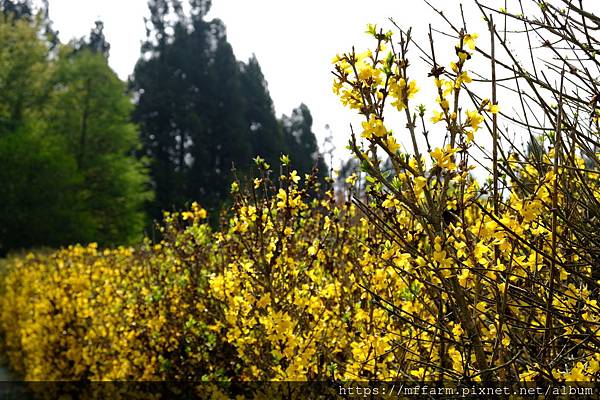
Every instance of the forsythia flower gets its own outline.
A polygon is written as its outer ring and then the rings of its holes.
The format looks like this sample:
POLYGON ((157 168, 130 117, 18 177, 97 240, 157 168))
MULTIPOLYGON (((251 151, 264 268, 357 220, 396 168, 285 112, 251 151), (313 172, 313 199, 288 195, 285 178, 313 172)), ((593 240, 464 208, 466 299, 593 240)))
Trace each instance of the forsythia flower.
POLYGON ((295 184, 297 184, 300 180, 301 179, 298 175, 296 170, 293 170, 290 174, 290 175, 289 179, 295 184))
POLYGON ((369 139, 373 136, 382 137, 386 135, 387 131, 383 124, 383 121, 375 116, 374 114, 371 114, 368 121, 362 123, 363 130, 362 137, 369 139))
POLYGON ((457 77, 455 83, 455 88, 459 88, 462 83, 468 83, 472 82, 472 78, 470 77, 466 71, 462 71, 457 77))
POLYGON ((452 161, 452 157, 459 149, 452 149, 450 145, 446 145, 445 149, 436 148, 431 152, 431 156, 437 165, 442 168, 451 170, 456 169, 456 164, 452 161))
POLYGON ((438 111, 434 110, 433 113, 434 114, 431 120, 433 123, 437 123, 444 119, 445 117, 443 112, 438 111))
POLYGON ((396 107, 399 112, 406 108, 408 100, 413 98, 418 91, 419 90, 414 80, 411 80, 408 84, 404 78, 402 78, 398 81, 391 81, 389 89, 391 98, 392 96, 396 100, 390 104, 396 107))
POLYGON ((470 110, 466 110, 467 118, 467 124, 474 130, 472 131, 476 131, 479 129, 480 125, 484 120, 484 118, 479 112, 470 110))
POLYGON ((463 40, 464 45, 471 50, 475 50, 476 46, 475 41, 478 37, 479 35, 474 33, 472 34, 465 34, 463 40))
POLYGON ((287 197, 288 199, 287 192, 283 189, 279 189, 279 190, 276 197, 280 200, 277 203, 277 207, 281 209, 286 207, 287 203, 287 197))
POLYGON ((391 153, 396 153, 400 147, 400 146, 396 141, 394 137, 391 134, 386 137, 385 142, 386 146, 391 153))
POLYGON ((497 114, 499 111, 499 105, 490 103, 487 108, 486 110, 491 113, 493 114, 497 114))

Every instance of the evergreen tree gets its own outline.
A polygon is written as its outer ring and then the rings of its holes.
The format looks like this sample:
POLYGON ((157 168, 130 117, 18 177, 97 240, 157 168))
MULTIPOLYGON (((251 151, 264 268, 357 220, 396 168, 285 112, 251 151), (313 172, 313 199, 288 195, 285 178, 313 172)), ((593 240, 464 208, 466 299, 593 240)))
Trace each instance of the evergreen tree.
POLYGON ((90 33, 88 38, 82 38, 78 41, 73 44, 73 46, 77 51, 81 51, 87 49, 94 53, 103 55, 108 60, 110 49, 110 44, 107 40, 104 34, 104 22, 98 19, 95 23, 95 27, 91 29, 90 33))
POLYGON ((227 194, 231 179, 230 170, 233 164, 239 167, 251 159, 251 145, 248 141, 239 69, 231 47, 227 41, 224 25, 219 20, 205 21, 204 16, 211 6, 209 1, 193 1, 190 16, 184 15, 179 1, 151 0, 149 4, 151 16, 148 22, 148 38, 142 49, 144 53, 137 63, 131 87, 137 98, 135 120, 140 124, 144 148, 143 153, 151 158, 152 178, 156 188, 156 200, 150 210, 153 217, 159 218, 162 210, 182 207, 191 199, 201 201, 205 207, 216 209, 227 194))
POLYGON ((202 130, 193 130, 191 141, 194 145, 192 151, 193 160, 188 193, 190 199, 200 199, 208 208, 216 209, 227 196, 232 179, 231 172, 232 167, 242 171, 248 166, 251 159, 252 146, 248 135, 245 117, 245 107, 238 65, 231 47, 226 38, 225 27, 220 20, 210 22, 211 33, 210 38, 215 44, 208 70, 207 90, 205 97, 203 109, 196 109, 200 114, 204 114, 206 122, 202 130))
POLYGON ((2 12, 5 16, 15 20, 24 19, 31 20, 34 15, 34 10, 30 0, 1 0, 0 4, 0 8, 2 12))
POLYGON ((250 141, 253 151, 253 157, 260 156, 265 159, 273 168, 279 163, 279 158, 282 153, 287 154, 289 150, 286 145, 281 126, 276 118, 273 103, 269 93, 267 84, 256 57, 252 56, 247 63, 240 63, 243 93, 246 104, 245 115, 249 132, 250 141))
MULTIPOLYGON (((147 23, 147 39, 142 48, 142 56, 135 67, 131 88, 137 101, 133 119, 140 125, 143 148, 142 154, 151 160, 150 165, 151 175, 156 194, 155 200, 150 206, 149 210, 152 217, 160 218, 162 211, 182 207, 187 199, 187 182, 191 160, 191 129, 201 129, 205 125, 204 118, 195 111, 203 106, 194 97, 193 93, 206 91, 207 59, 204 44, 194 49, 190 46, 186 23, 179 20, 173 27, 174 33, 169 44, 167 33, 168 24, 167 18, 171 11, 169 2, 164 0, 150 0, 149 7, 151 15, 147 23), (193 70, 188 66, 195 62, 200 64, 197 70, 193 70), (193 61, 187 60, 188 55, 193 61)), ((193 31, 197 41, 204 35, 206 28, 202 27, 193 31)))
POLYGON ((301 104, 298 108, 294 109, 290 117, 284 115, 281 120, 281 125, 284 133, 286 144, 292 158, 292 166, 297 169, 299 173, 304 174, 310 173, 314 167, 318 169, 319 178, 324 179, 327 175, 327 168, 323 156, 320 154, 315 134, 312 131, 312 126, 313 120, 309 109, 305 104, 301 104))
MULTIPOLYGON (((231 169, 234 165, 238 175, 246 175, 252 158, 260 155, 273 167, 277 166, 281 153, 288 153, 302 172, 310 172, 314 165, 325 166, 319 155, 315 137, 311 130, 312 119, 306 106, 302 106, 293 116, 288 127, 277 120, 264 76, 255 57, 244 63, 238 62, 228 41, 224 24, 218 20, 207 21, 205 17, 210 8, 210 0, 191 0, 191 11, 187 16, 179 0, 149 0, 150 17, 147 21, 147 39, 142 46, 142 55, 136 66, 131 84, 136 99, 135 120, 140 125, 143 148, 142 154, 150 158, 152 180, 156 190, 156 198, 149 210, 153 218, 161 218, 162 210, 179 209, 194 199, 208 209, 217 210, 228 196, 232 176, 231 169), (287 139, 284 129, 289 130, 287 139)), ((321 168, 321 174, 326 174, 325 168, 321 168)))

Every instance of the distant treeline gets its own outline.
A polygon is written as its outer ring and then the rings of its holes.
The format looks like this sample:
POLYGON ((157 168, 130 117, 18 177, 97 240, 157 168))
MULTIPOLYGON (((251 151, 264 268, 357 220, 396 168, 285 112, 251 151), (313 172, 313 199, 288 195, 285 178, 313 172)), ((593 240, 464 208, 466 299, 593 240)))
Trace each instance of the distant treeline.
POLYGON ((312 128, 312 116, 303 103, 288 116, 277 119, 265 79, 256 58, 243 62, 236 60, 222 21, 204 19, 210 7, 209 0, 191 0, 187 13, 179 0, 149 0, 150 17, 146 22, 147 36, 141 48, 140 58, 128 83, 122 82, 108 65, 110 46, 103 33, 103 23, 98 21, 88 37, 61 44, 48 16, 48 3, 35 9, 28 0, 0 0, 0 254, 14 249, 38 246, 58 246, 75 242, 98 242, 104 245, 128 244, 139 240, 145 229, 166 210, 180 209, 195 200, 216 214, 227 200, 234 165, 238 176, 249 176, 252 157, 261 156, 277 171, 281 154, 290 154, 294 168, 300 173, 308 173, 316 166, 323 177, 327 171, 312 128))

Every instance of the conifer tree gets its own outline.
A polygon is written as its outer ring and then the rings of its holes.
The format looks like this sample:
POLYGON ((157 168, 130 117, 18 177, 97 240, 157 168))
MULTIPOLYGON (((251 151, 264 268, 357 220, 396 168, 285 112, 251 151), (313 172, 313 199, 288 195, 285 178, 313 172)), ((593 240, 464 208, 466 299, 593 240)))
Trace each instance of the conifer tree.
POLYGON ((285 137, 286 143, 291 155, 293 155, 292 165, 300 173, 304 174, 309 173, 316 167, 321 178, 325 177, 327 173, 327 168, 323 157, 319 150, 316 137, 312 129, 313 120, 309 109, 305 104, 301 104, 298 108, 294 109, 289 117, 285 115, 281 118, 281 123, 285 137))
POLYGON ((205 20, 211 1, 203 0, 190 1, 191 9, 186 15, 179 0, 149 0, 150 17, 147 21, 147 39, 142 46, 142 55, 137 63, 131 85, 136 99, 135 120, 140 124, 143 147, 141 154, 151 159, 151 174, 157 197, 148 210, 155 219, 160 218, 163 210, 179 209, 192 201, 198 201, 209 210, 217 211, 228 196, 232 176, 231 169, 235 167, 238 177, 248 175, 252 157, 261 156, 275 169, 282 154, 289 154, 300 171, 308 173, 316 164, 325 165, 319 158, 316 140, 311 130, 312 119, 306 105, 299 109, 292 125, 288 127, 277 120, 266 82, 257 59, 253 57, 246 63, 238 62, 227 39, 225 24, 218 20, 205 20), (289 130, 288 135, 299 134, 292 140, 286 137, 285 128, 289 130))
POLYGON ((243 93, 246 104, 245 116, 253 151, 253 157, 260 156, 265 159, 267 163, 274 167, 279 163, 279 158, 282 153, 288 154, 289 150, 286 145, 284 138, 282 129, 276 117, 272 99, 269 93, 267 83, 263 74, 257 58, 253 55, 246 63, 240 63, 243 93))

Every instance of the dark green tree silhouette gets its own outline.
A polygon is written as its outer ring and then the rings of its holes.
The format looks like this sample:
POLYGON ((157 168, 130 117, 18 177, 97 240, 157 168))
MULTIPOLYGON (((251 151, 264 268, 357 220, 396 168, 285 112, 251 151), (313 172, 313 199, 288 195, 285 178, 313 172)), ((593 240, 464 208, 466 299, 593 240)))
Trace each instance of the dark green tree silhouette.
POLYGON ((104 34, 104 23, 100 20, 95 21, 95 26, 91 30, 89 36, 82 38, 74 43, 73 42, 73 47, 77 50, 75 51, 89 50, 94 53, 103 55, 107 59, 109 58, 110 46, 104 34))
POLYGON ((143 148, 142 154, 151 159, 151 177, 156 190, 156 199, 150 206, 149 211, 154 218, 160 218, 163 210, 180 209, 194 199, 210 210, 217 211, 228 197, 232 175, 231 170, 234 166, 239 177, 248 174, 252 158, 260 155, 275 169, 282 154, 289 153, 303 171, 309 172, 319 160, 316 140, 310 129, 312 122, 308 109, 304 107, 290 133, 298 129, 299 136, 291 140, 285 140, 284 125, 277 120, 265 78, 255 57, 244 63, 238 62, 227 39, 225 25, 219 20, 205 20, 211 1, 201 0, 190 1, 191 10, 186 14, 179 0, 149 0, 150 16, 147 21, 147 36, 130 85, 136 99, 135 120, 140 125, 143 148))
POLYGON ((202 102, 204 107, 196 110, 204 115, 204 129, 195 131, 191 139, 194 144, 193 148, 189 198, 201 200, 208 208, 217 209, 228 194, 232 178, 231 171, 232 167, 244 172, 251 160, 252 146, 248 133, 248 124, 245 118, 245 106, 239 68, 232 49, 226 38, 225 27, 219 19, 210 22, 210 40, 214 46, 209 63, 206 95, 202 102))
POLYGON ((323 180, 327 175, 327 167, 323 157, 319 150, 316 137, 312 129, 313 120, 309 109, 305 104, 301 104, 299 107, 293 110, 291 116, 284 115, 281 120, 281 124, 284 134, 287 147, 293 158, 292 165, 299 173, 304 174, 310 173, 315 168, 317 168, 319 177, 323 180))
POLYGON ((0 6, 2 13, 6 16, 15 20, 24 19, 30 20, 34 15, 34 9, 31 0, 20 0, 16 1, 10 0, 1 0, 0 6))
POLYGON ((267 83, 261 69, 258 61, 255 56, 252 56, 247 63, 240 63, 243 93, 246 105, 245 115, 250 141, 253 151, 253 157, 260 156, 263 158, 273 167, 279 164, 279 159, 282 153, 289 154, 289 150, 286 145, 281 126, 276 117, 272 99, 269 93, 267 83))
POLYGON ((162 210, 182 207, 192 199, 200 201, 206 208, 217 209, 227 194, 231 178, 230 170, 233 164, 240 168, 250 160, 252 146, 248 139, 245 115, 245 107, 238 64, 226 37, 225 26, 219 20, 205 21, 204 17, 210 8, 209 1, 193 1, 190 15, 185 15, 179 1, 152 0, 148 3, 151 15, 147 23, 147 40, 142 47, 143 54, 136 66, 131 86, 136 98, 135 120, 140 124, 144 155, 150 157, 152 177, 156 190, 156 200, 149 209, 153 217, 159 218, 162 210))

